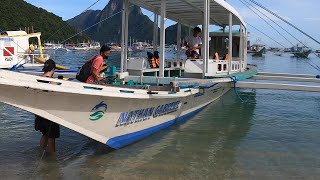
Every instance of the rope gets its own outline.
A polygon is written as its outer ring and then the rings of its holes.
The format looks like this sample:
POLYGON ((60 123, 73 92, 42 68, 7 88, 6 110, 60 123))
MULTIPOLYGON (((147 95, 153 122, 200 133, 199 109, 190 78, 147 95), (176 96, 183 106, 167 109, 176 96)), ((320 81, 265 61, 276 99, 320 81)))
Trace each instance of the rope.
POLYGON ((250 4, 245 0, 239 0, 239 1, 252 11, 254 13, 267 24, 273 29, 281 36, 285 39, 293 46, 295 45, 290 41, 282 34, 275 28, 270 24, 262 17, 256 12, 245 3, 247 3, 251 6, 257 10, 262 14, 265 16, 267 15, 264 14, 255 7, 250 4))
MULTIPOLYGON (((246 22, 247 24, 256 30, 263 34, 267 37, 283 47, 286 48, 286 47, 275 40, 268 35, 261 31, 257 28, 247 22, 246 22)), ((317 70, 320 71, 320 67, 315 63, 312 61, 308 61, 308 60, 303 58, 304 61, 312 67, 317 70)), ((238 0, 241 2, 245 5, 252 11, 262 19, 269 25, 273 28, 269 23, 268 23, 260 16, 247 5, 242 1, 246 1, 244 0, 238 0)), ((305 46, 307 46, 303 44, 303 43, 301 44, 305 46)), ((306 55, 304 52, 303 54, 306 56, 306 55)), ((259 12, 263 14, 263 13, 259 11, 259 12)), ((313 53, 315 54, 314 51, 313 53)), ((317 57, 319 57, 318 55, 317 57)))
MULTIPOLYGON (((264 13, 262 12, 257 8, 251 4, 246 0, 242 0, 244 1, 248 4, 254 8, 259 12, 266 17, 271 21, 274 23, 283 30, 287 33, 297 41, 304 46, 307 47, 303 42, 298 39, 293 35, 289 32, 276 22, 269 17, 264 13)), ((311 52, 315 55, 316 55, 316 57, 320 58, 315 52, 311 52)), ((308 56, 304 53, 302 53, 306 56, 308 56)), ((293 46, 295 45, 291 43, 293 46)), ((247 7, 249 8, 248 5, 247 7)), ((284 38, 286 39, 285 36, 284 38)), ((315 66, 317 66, 316 64, 315 66)))
POLYGON ((242 103, 246 103, 247 101, 248 100, 245 101, 242 99, 236 87, 236 82, 237 84, 238 80, 236 76, 229 76, 229 79, 230 77, 234 85, 234 89, 235 93, 239 99, 240 99, 242 103))
POLYGON ((301 43, 303 43, 288 31, 284 28, 278 23, 274 20, 268 16, 264 13, 259 10, 259 9, 254 6, 250 4, 249 3, 247 0, 242 0, 244 1, 248 4, 250 5, 263 15, 275 24, 284 31, 297 41, 301 43))
POLYGON ((246 103, 244 104, 253 105, 257 103, 253 103, 249 101, 249 99, 248 97, 245 101, 242 97, 241 99, 241 96, 236 86, 237 82, 239 81, 236 76, 226 76, 230 78, 231 78, 232 81, 234 86, 234 91, 236 95, 238 98, 239 100, 240 98, 241 103, 246 103))
MULTIPOLYGON (((67 23, 64 24, 64 25, 53 34, 48 38, 47 37, 47 41, 55 35, 66 26, 67 26, 67 23)), ((100 1, 102 0, 98 0, 95 2, 83 11, 79 14, 81 14, 85 12, 95 5, 100 1)))
MULTIPOLYGON (((61 42, 61 44, 62 44, 67 41, 80 34, 86 31, 99 24, 119 14, 123 12, 123 10, 119 11, 116 13, 112 15, 107 17, 100 21, 92 25, 87 28, 84 29, 70 37, 61 42)), ((130 8, 135 5, 131 5, 131 6, 128 7, 130 8)))
POLYGON ((286 48, 286 47, 271 37, 257 28, 247 22, 244 22, 256 30, 264 35, 278 44, 283 47, 286 48))
POLYGON ((289 25, 300 32, 308 37, 317 43, 320 44, 320 42, 314 38, 309 35, 308 34, 297 27, 280 16, 270 10, 262 5, 253 0, 248 0, 250 1, 261 8, 273 15, 289 25))

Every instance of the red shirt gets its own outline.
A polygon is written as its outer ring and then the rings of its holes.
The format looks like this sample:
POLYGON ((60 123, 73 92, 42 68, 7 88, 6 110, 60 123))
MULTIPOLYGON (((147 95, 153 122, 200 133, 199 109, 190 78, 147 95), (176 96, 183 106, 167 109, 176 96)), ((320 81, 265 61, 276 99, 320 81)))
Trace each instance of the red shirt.
MULTIPOLYGON (((93 61, 92 66, 91 72, 92 70, 92 72, 96 71, 98 75, 99 74, 100 74, 101 69, 104 63, 103 57, 100 55, 96 56, 95 56, 91 58, 90 58, 89 62, 91 60, 93 61)), ((96 81, 93 75, 90 75, 87 80, 86 83, 94 83, 96 81)))

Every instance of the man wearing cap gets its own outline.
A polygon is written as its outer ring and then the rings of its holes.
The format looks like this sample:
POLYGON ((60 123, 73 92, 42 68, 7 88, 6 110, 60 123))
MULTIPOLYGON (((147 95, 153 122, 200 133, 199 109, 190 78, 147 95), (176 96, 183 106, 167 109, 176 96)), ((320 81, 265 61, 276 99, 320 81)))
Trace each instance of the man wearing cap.
POLYGON ((184 44, 188 49, 186 53, 186 55, 190 58, 199 58, 200 51, 198 50, 201 48, 202 42, 201 38, 199 36, 201 32, 201 29, 199 27, 195 27, 193 30, 193 35, 186 38, 186 42, 184 44))
POLYGON ((104 64, 104 59, 108 59, 109 55, 110 55, 110 51, 111 49, 107 45, 103 45, 100 50, 100 55, 93 56, 93 57, 88 60, 91 61, 92 61, 91 72, 91 74, 86 81, 86 83, 94 83, 95 81, 99 81, 103 79, 103 77, 100 77, 100 73, 102 69, 103 68, 105 63, 104 64))
MULTIPOLYGON (((40 147, 45 148, 47 145, 47 152, 51 154, 55 154, 55 139, 60 137, 60 129, 59 125, 44 118, 39 116, 35 115, 35 129, 36 131, 40 131, 42 134, 42 136, 40 140, 40 147)), ((56 63, 52 60, 50 59, 45 62, 44 66, 43 71, 44 72, 42 76, 52 78, 56 68, 56 63)))

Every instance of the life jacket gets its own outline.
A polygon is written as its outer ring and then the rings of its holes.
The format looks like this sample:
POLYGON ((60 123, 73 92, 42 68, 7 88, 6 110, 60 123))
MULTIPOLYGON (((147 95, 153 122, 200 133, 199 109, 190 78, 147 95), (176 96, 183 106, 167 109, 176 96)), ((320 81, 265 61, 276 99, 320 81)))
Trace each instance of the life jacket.
POLYGON ((155 58, 150 58, 152 59, 148 59, 149 63, 151 68, 157 68, 157 66, 155 58))
POLYGON ((214 57, 215 60, 219 60, 219 56, 217 52, 215 52, 214 57))

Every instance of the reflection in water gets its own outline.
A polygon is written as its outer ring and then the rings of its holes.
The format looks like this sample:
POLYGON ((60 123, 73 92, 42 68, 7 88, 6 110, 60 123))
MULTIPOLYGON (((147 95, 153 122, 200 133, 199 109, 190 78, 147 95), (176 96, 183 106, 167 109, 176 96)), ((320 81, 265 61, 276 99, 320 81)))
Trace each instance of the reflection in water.
POLYGON ((233 171, 234 159, 238 145, 246 135, 250 128, 250 122, 255 107, 254 102, 254 93, 246 93, 250 98, 251 104, 243 104, 236 100, 236 98, 231 91, 223 100, 211 105, 197 115, 189 121, 174 126, 153 135, 137 143, 131 145, 120 150, 109 152, 104 152, 95 146, 92 147, 92 154, 77 160, 66 167, 64 171, 77 176, 98 179, 105 178, 125 179, 129 177, 132 179, 149 178, 162 179, 184 179, 225 178, 230 176, 233 171))

